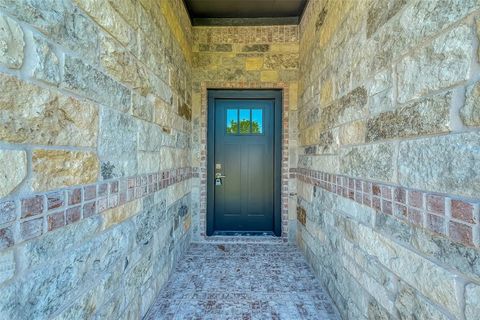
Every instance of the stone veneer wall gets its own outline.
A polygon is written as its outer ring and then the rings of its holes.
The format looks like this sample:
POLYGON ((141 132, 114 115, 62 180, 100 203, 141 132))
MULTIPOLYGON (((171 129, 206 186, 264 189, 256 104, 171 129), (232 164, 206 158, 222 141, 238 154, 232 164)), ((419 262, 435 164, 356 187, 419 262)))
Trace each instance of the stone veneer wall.
POLYGON ((282 235, 285 240, 289 237, 294 241, 296 217, 296 196, 292 195, 296 191, 295 179, 290 179, 289 168, 296 166, 297 116, 297 102, 299 45, 298 26, 287 26, 193 27, 193 85, 192 102, 193 122, 192 143, 193 165, 199 176, 193 183, 193 234, 198 239, 203 239, 206 234, 206 172, 207 102, 207 89, 283 89, 283 128, 282 183, 282 235))
POLYGON ((190 180, 194 173, 190 162, 191 108, 191 26, 181 1, 133 0, 43 0, 0 0, 0 318, 21 319, 60 318, 137 319, 144 314, 170 273, 172 266, 188 245, 191 235, 190 180))
POLYGON ((478 44, 480 4, 473 0, 369 0, 361 1, 339 0, 310 1, 300 26, 299 145, 298 182, 298 242, 331 295, 344 319, 478 319, 480 315, 480 247, 479 209, 480 195, 480 82, 478 44))

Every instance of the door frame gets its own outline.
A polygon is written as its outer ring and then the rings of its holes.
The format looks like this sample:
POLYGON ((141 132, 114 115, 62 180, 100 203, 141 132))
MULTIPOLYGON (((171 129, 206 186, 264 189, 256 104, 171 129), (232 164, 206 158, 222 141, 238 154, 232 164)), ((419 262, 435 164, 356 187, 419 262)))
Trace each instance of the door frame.
POLYGON ((238 100, 245 99, 263 99, 274 100, 274 198, 274 212, 273 231, 276 236, 280 237, 282 233, 282 144, 283 130, 282 126, 283 108, 283 93, 281 89, 208 89, 207 100, 208 105, 207 132, 207 215, 207 236, 211 236, 214 231, 214 179, 215 165, 214 161, 215 113, 215 99, 234 99, 238 100))

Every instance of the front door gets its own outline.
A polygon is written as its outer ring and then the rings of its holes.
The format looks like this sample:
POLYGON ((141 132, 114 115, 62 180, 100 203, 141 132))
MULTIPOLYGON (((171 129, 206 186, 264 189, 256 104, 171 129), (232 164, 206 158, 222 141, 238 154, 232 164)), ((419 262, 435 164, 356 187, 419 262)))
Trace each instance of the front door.
POLYGON ((258 94, 263 92, 243 92, 234 93, 231 98, 218 97, 213 99, 213 142, 213 158, 209 159, 213 166, 210 176, 213 194, 213 198, 211 202, 213 218, 211 229, 215 232, 263 232, 275 233, 275 211, 280 208, 275 203, 276 176, 275 172, 278 168, 275 161, 276 155, 275 137, 276 127, 276 112, 281 112, 276 98, 257 98, 258 94))

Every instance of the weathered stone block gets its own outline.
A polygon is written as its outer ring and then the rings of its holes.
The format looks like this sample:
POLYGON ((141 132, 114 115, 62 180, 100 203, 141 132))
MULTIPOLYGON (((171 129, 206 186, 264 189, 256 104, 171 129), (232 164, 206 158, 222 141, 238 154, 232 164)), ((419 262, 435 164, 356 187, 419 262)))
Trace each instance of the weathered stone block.
POLYGON ((7 17, 0 16, 0 64, 1 64, 9 68, 18 69, 22 66, 24 57, 24 50, 25 44, 23 31, 17 22, 7 17))
POLYGON ((480 313, 480 286, 477 285, 473 283, 471 283, 466 286, 465 291, 465 298, 466 302, 465 311, 465 316, 468 320, 477 318, 480 313))
POLYGON ((451 92, 411 103, 393 111, 382 113, 375 117, 368 120, 367 125, 366 140, 369 142, 380 140, 444 133, 450 131, 449 124, 449 113, 451 101, 451 92))
POLYGON ((247 45, 243 46, 242 51, 243 52, 265 52, 269 51, 270 46, 267 44, 253 44, 251 45, 247 45))
POLYGON ((245 69, 248 71, 258 70, 262 69, 263 65, 263 57, 247 57, 245 61, 245 69))
POLYGON ((355 121, 342 126, 341 126, 339 130, 339 141, 341 145, 357 144, 361 144, 365 142, 365 136, 367 131, 366 129, 366 125, 364 121, 355 121))
POLYGON ((413 288, 402 282, 401 283, 398 294, 395 300, 395 305, 400 315, 401 319, 409 319, 413 318, 426 319, 433 319, 446 320, 450 318, 444 314, 435 307, 431 302, 426 299, 413 288))
POLYGON ((466 99, 465 104, 460 110, 460 116, 463 122, 467 126, 476 126, 476 127, 480 126, 480 82, 476 82, 478 83, 473 84, 466 89, 466 99))
POLYGON ((262 71, 261 74, 261 81, 264 82, 277 82, 279 78, 279 76, 278 72, 273 70, 274 71, 262 71))
POLYGON ((97 47, 98 34, 98 30, 92 21, 81 13, 68 2, 57 0, 49 0, 38 2, 27 0, 0 0, 0 7, 10 14, 16 17, 20 20, 30 24, 39 30, 53 40, 65 46, 72 51, 78 52, 91 62, 95 60, 97 47))
POLYGON ((369 37, 379 28, 387 22, 406 4, 406 0, 400 0, 386 1, 380 0, 370 2, 369 7, 367 21, 367 37, 369 37))
POLYGON ((102 163, 109 162, 112 166, 112 173, 111 177, 130 176, 137 174, 137 160, 136 156, 137 150, 137 124, 133 118, 122 113, 107 108, 103 108, 100 115, 100 124, 99 145, 98 154, 99 158, 102 163))
POLYGON ((96 145, 98 126, 98 111, 97 106, 89 102, 68 97, 57 92, 26 83, 6 75, 0 75, 0 85, 3 89, 0 99, 0 118, 3 124, 0 128, 0 139, 8 142, 50 145, 83 146, 91 147, 96 145))
POLYGON ((103 218, 102 225, 102 229, 107 229, 122 222, 135 215, 140 211, 141 205, 140 201, 138 199, 127 203, 123 205, 103 212, 102 214, 103 218))
POLYGON ((16 219, 16 205, 14 201, 6 201, 4 202, 0 202, 0 225, 13 221, 16 219))
POLYGON ((0 284, 1 284, 10 279, 13 277, 15 272, 16 266, 13 250, 10 250, 6 251, 0 252, 0 284))
POLYGON ((88 98, 97 101, 106 105, 124 112, 128 111, 130 107, 130 98, 131 94, 129 90, 104 74, 78 59, 67 56, 65 57, 64 78, 62 86, 67 89, 83 95, 88 98))
POLYGON ((469 197, 476 197, 480 191, 480 153, 479 149, 480 141, 480 134, 473 132, 467 133, 421 139, 422 140, 405 141, 400 143, 398 167, 399 182, 404 186, 426 190, 462 195, 469 197))
POLYGON ((44 39, 34 34, 34 44, 36 56, 36 63, 33 70, 33 77, 39 80, 56 85, 60 82, 60 70, 59 59, 54 50, 52 46, 44 39))
POLYGON ((470 27, 466 25, 461 25, 434 40, 430 46, 421 49, 416 55, 406 57, 397 65, 399 93, 398 94, 398 99, 401 103, 426 94, 432 91, 438 90, 456 84, 461 81, 468 79, 472 58, 473 33, 470 27))
POLYGON ((132 93, 132 111, 133 115, 141 119, 151 122, 153 121, 154 103, 154 98, 152 97, 147 97, 140 95, 136 93, 132 93))
POLYGON ((144 95, 148 93, 149 88, 148 79, 146 75, 146 70, 138 63, 136 59, 127 49, 123 47, 115 40, 109 36, 102 36, 100 43, 100 62, 107 72, 110 75, 119 81, 135 89, 137 89, 144 95))
POLYGON ((361 177, 364 179, 380 180, 386 182, 395 182, 395 159, 394 155, 395 145, 385 143, 346 148, 341 151, 340 162, 340 173, 355 177, 361 177))
POLYGON ((298 67, 298 61, 299 57, 298 54, 271 54, 265 56, 264 67, 266 69, 278 70, 281 69, 297 69, 298 67))
POLYGON ((66 187, 76 185, 92 183, 96 181, 99 174, 99 164, 96 155, 91 152, 74 151, 52 150, 34 150, 32 157, 32 169, 33 173, 32 186, 35 191, 46 191, 52 189, 66 187))
POLYGON ((129 44, 130 39, 131 35, 130 34, 131 30, 129 26, 117 12, 111 7, 110 3, 106 3, 102 1, 92 0, 74 0, 73 2, 86 12, 89 15, 102 27, 119 41, 126 46, 129 44))
POLYGON ((20 185, 25 178, 27 174, 27 157, 25 151, 11 150, 0 150, 0 163, 2 164, 0 167, 0 198, 9 195, 16 187, 20 185))

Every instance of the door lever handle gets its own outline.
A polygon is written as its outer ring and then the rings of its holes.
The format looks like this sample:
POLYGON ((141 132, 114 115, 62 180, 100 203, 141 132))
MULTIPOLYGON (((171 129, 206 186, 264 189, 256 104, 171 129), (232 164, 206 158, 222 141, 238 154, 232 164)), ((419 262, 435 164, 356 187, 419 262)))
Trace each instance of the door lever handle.
POLYGON ((222 173, 216 173, 215 176, 215 178, 226 178, 226 176, 221 174, 222 173))

